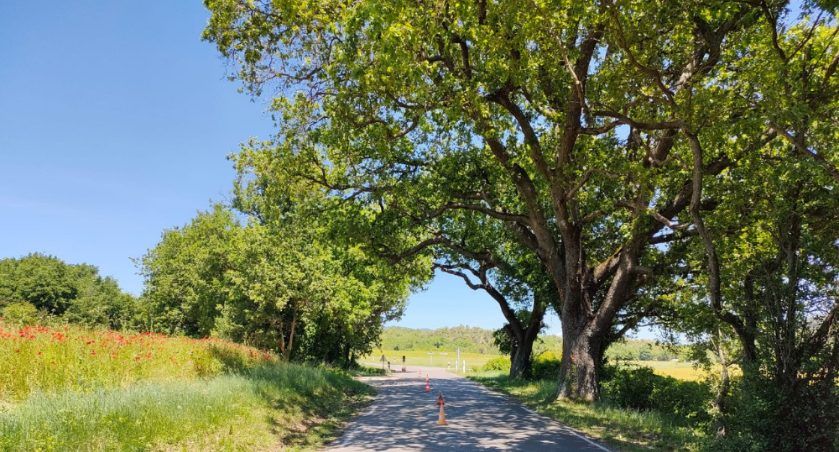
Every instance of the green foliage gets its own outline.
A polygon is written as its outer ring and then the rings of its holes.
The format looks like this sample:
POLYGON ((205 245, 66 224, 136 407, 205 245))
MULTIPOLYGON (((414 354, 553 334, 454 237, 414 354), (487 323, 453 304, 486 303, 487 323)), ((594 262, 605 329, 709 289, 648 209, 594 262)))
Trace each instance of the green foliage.
POLYGON ((535 356, 532 365, 532 375, 534 379, 549 379, 547 380, 558 379, 561 362, 560 358, 554 351, 545 351, 535 356))
POLYGON ((25 301, 32 304, 38 309, 54 315, 61 315, 78 295, 79 290, 74 274, 74 268, 64 263, 57 258, 35 253, 19 259, 8 258, 0 260, 0 299, 12 301, 25 301))
MULTIPOLYGON (((597 396, 597 372, 606 347, 650 317, 699 344, 697 357, 726 369, 737 363, 748 378, 778 386, 784 403, 806 404, 798 387, 836 383, 837 281, 839 274, 839 193, 836 10, 830 2, 733 2, 727 1, 637 2, 395 2, 386 0, 295 2, 287 1, 205 0, 212 14, 203 36, 236 65, 236 77, 250 93, 272 90, 279 131, 271 143, 250 143, 242 153, 252 158, 248 193, 268 193, 262 206, 284 206, 287 187, 314 186, 350 214, 344 229, 366 238, 374 253, 397 258, 420 255, 433 260, 435 268, 462 277, 472 288, 485 290, 500 302, 511 325, 518 324, 512 312, 552 305, 563 319, 563 333, 571 360, 592 378, 564 378, 560 396, 590 400, 597 396)), ((795 419, 773 416, 780 432, 798 432, 795 419)), ((725 413, 728 378, 721 377, 716 409, 725 413)), ((652 347, 610 357, 657 358, 652 347)), ((780 448, 786 440, 775 435, 769 448, 780 448)))
POLYGON ((711 391, 708 384, 688 381, 681 381, 674 378, 656 375, 651 368, 645 367, 630 368, 620 367, 611 367, 605 372, 601 389, 604 402, 611 403, 619 407, 641 410, 654 410, 662 414, 671 415, 697 426, 709 420, 708 410, 711 398, 711 391))
POLYGON ((462 352, 485 353, 493 354, 499 352, 494 343, 491 331, 477 327, 460 326, 456 327, 433 329, 414 329, 402 327, 389 327, 384 329, 381 339, 383 348, 398 351, 428 351, 439 350, 452 351, 460 348, 462 352))
POLYGON ((606 352, 606 357, 611 360, 618 361, 667 361, 680 358, 684 347, 674 346, 665 346, 651 340, 635 339, 630 340, 621 340, 610 345, 606 352))
POLYGON ((510 370, 511 364, 510 358, 505 356, 501 356, 492 359, 485 363, 481 370, 486 371, 504 371, 506 372, 510 370))
POLYGON ((32 325, 38 322, 39 319, 38 310, 33 304, 26 302, 14 302, 4 306, 0 312, 0 317, 7 323, 14 325, 32 325))
MULTIPOLYGON (((298 200, 301 204, 287 203, 286 208, 275 221, 252 210, 245 225, 240 223, 233 211, 218 205, 209 212, 202 212, 187 226, 165 232, 160 243, 142 259, 146 285, 144 299, 146 329, 196 337, 215 335, 266 349, 276 350, 286 359, 323 361, 349 366, 357 357, 369 352, 379 336, 384 322, 400 313, 411 286, 416 280, 411 272, 403 273, 383 260, 372 258, 360 246, 328 240, 328 225, 314 221, 308 214, 308 201, 298 200)), ((238 203, 268 203, 260 198, 248 198, 240 191, 238 203)))
POLYGON ((194 337, 205 337, 211 334, 220 311, 225 305, 227 290, 225 273, 232 265, 235 251, 233 238, 241 228, 231 212, 216 204, 211 212, 202 212, 184 228, 165 231, 159 244, 148 252, 141 260, 143 274, 145 278, 145 289, 142 297, 144 328, 150 331, 172 334, 184 334, 194 337))
POLYGON ((12 258, 0 259, 0 308, 5 304, 28 303, 41 312, 63 321, 90 326, 102 326, 115 329, 131 328, 135 325, 137 306, 135 298, 121 290, 113 278, 100 276, 97 267, 85 264, 68 264, 55 257, 34 253, 18 259, 12 258))
POLYGON ((726 430, 726 436, 711 442, 710 447, 717 450, 779 450, 788 451, 811 450, 836 450, 839 445, 839 433, 836 428, 839 423, 839 390, 835 383, 821 381, 797 387, 793 393, 786 392, 783 387, 768 379, 747 375, 733 383, 732 394, 722 420, 726 430))

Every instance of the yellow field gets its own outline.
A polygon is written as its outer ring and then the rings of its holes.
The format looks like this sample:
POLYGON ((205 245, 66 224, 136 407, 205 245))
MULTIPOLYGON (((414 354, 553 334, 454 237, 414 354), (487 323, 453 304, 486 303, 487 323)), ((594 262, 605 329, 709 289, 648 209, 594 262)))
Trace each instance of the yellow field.
POLYGON ((659 375, 672 377, 680 380, 691 381, 695 381, 703 379, 707 374, 703 369, 697 368, 690 362, 676 361, 622 361, 630 364, 652 368, 654 372, 659 375))

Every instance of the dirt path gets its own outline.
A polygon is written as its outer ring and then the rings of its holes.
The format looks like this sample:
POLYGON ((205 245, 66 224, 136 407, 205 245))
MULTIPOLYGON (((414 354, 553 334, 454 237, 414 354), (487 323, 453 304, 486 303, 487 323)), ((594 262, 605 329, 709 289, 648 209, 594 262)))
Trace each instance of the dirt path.
POLYGON ((369 378, 365 381, 377 388, 378 394, 372 405, 348 425, 343 435, 326 449, 333 451, 397 450, 455 450, 459 451, 480 450, 548 451, 609 450, 601 445, 546 417, 539 415, 520 404, 470 381, 441 369, 428 369, 432 390, 429 394, 424 391, 426 369, 420 377, 417 368, 410 368, 408 373, 396 373, 390 377, 369 378), (438 409, 435 403, 438 392, 442 392, 446 399, 447 426, 437 426, 438 409))

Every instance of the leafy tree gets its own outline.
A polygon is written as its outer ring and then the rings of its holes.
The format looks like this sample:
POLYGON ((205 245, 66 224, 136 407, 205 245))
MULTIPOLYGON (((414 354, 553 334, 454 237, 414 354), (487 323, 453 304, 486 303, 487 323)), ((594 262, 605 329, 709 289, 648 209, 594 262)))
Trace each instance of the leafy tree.
POLYGON ((232 212, 216 204, 209 212, 201 212, 185 227, 165 231, 159 244, 148 252, 140 261, 142 273, 145 279, 145 289, 143 295, 143 315, 147 329, 172 334, 184 334, 195 337, 205 337, 211 334, 220 310, 228 299, 227 271, 233 267, 236 254, 234 238, 242 228, 232 212))
POLYGON ((445 242, 456 243, 477 224, 504 231, 490 251, 512 244, 526 252, 553 288, 551 297, 562 320, 564 346, 558 396, 593 401, 598 395, 598 372, 606 347, 650 312, 671 272, 668 243, 680 242, 702 229, 696 213, 714 206, 702 204, 696 178, 718 176, 743 155, 751 155, 779 135, 750 116, 750 107, 720 69, 742 58, 755 40, 771 35, 761 25, 762 4, 743 2, 554 2, 550 1, 454 2, 367 1, 349 4, 327 0, 310 2, 253 2, 241 0, 205 0, 212 14, 205 36, 238 65, 238 77, 251 92, 277 87, 276 109, 281 115, 274 165, 284 167, 289 177, 278 180, 280 186, 299 179, 324 187, 336 197, 374 207, 375 237, 390 254, 399 255, 445 242), (410 242, 389 238, 395 231, 409 231, 410 242), (724 138, 742 135, 749 139, 727 143, 724 138), (697 153, 697 143, 718 152, 697 153))
POLYGON ((110 277, 101 277, 98 273, 98 269, 94 266, 82 264, 75 266, 74 271, 77 284, 78 296, 66 310, 63 316, 66 321, 91 326, 105 326, 109 328, 118 330, 136 327, 137 317, 137 301, 135 297, 121 290, 116 280, 110 277))
POLYGON ((532 364, 533 346, 536 339, 536 335, 544 328, 544 324, 540 319, 537 332, 533 333, 528 330, 522 331, 522 324, 529 325, 532 319, 533 313, 525 310, 520 310, 515 313, 517 321, 513 323, 505 323, 500 329, 493 331, 493 336, 494 342, 501 352, 510 355, 510 378, 528 378, 532 377, 532 364))
POLYGON ((71 267, 55 257, 34 253, 19 259, 8 258, 0 260, 0 299, 7 302, 24 301, 32 304, 38 309, 53 315, 60 315, 64 313, 73 300, 77 298, 79 289, 71 267))
MULTIPOLYGON (((238 174, 235 190, 235 206, 253 220, 252 228, 262 230, 261 234, 274 250, 275 262, 284 262, 288 272, 280 271, 286 286, 261 286, 277 295, 282 294, 294 307, 288 329, 302 317, 304 333, 299 343, 306 357, 350 365, 357 357, 366 354, 379 339, 384 322, 399 317, 410 290, 419 286, 427 279, 429 265, 421 256, 396 262, 371 254, 356 239, 371 229, 369 207, 326 197, 306 183, 275 184, 277 177, 287 169, 277 165, 271 153, 246 148, 234 158, 238 174), (305 316, 294 316, 297 311, 305 311, 305 316)), ((243 265, 250 272, 259 266, 243 265)))
MULTIPOLYGON (((835 127, 825 125, 837 122, 837 71, 836 20, 832 12, 806 4, 802 20, 787 27, 781 22, 791 20, 786 11, 776 5, 763 4, 762 18, 769 33, 757 33, 749 48, 751 57, 731 63, 732 74, 751 73, 752 79, 731 78, 736 91, 755 113, 750 119, 783 139, 761 147, 761 152, 739 157, 737 166, 711 185, 694 169, 694 198, 691 213, 698 237, 699 257, 692 263, 693 309, 707 307, 709 312, 697 317, 683 316, 681 323, 697 329, 697 320, 703 319, 699 330, 716 331, 714 348, 722 361, 725 335, 736 336, 738 344, 731 359, 742 367, 745 376, 734 402, 727 403, 728 379, 724 373, 717 405, 724 415, 719 434, 751 444, 757 441, 772 450, 831 449, 836 447, 835 425, 839 420, 839 396, 834 382, 839 365, 836 320, 839 253, 836 246, 839 241, 838 195, 839 169, 835 127), (720 206, 711 213, 702 213, 698 206, 704 193, 720 206)), ((697 163, 708 149, 699 135, 688 137, 697 163)))
POLYGON ((5 304, 16 307, 11 311, 22 313, 28 312, 30 307, 53 317, 60 317, 65 321, 93 326, 104 326, 115 329, 132 328, 134 324, 136 313, 136 301, 133 296, 122 291, 115 280, 109 277, 100 277, 97 267, 86 264, 70 265, 55 257, 34 253, 18 259, 10 258, 0 259, 0 308, 5 304))
MULTIPOLYGON (((146 278, 145 305, 149 328, 198 337, 216 335, 268 349, 277 349, 287 360, 315 360, 351 365, 359 355, 368 353, 379 336, 383 323, 400 313, 414 279, 388 262, 371 259, 356 247, 336 245, 328 240, 326 224, 309 215, 304 192, 299 199, 291 199, 279 209, 265 201, 255 186, 239 182, 236 201, 247 223, 243 225, 233 211, 216 204, 210 212, 202 212, 187 226, 165 232, 162 241, 141 260, 146 278)), ((241 154, 239 163, 243 171, 250 167, 243 163, 249 155, 241 154)))

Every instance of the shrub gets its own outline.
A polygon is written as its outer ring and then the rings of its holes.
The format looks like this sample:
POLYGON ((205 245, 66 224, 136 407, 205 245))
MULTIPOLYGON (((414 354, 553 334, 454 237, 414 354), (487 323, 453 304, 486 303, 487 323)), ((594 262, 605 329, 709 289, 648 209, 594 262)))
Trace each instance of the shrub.
POLYGON ((509 371, 511 367, 511 362, 509 357, 503 356, 498 357, 494 358, 485 363, 482 369, 485 371, 509 371))
POLYGON ((532 367, 532 375, 534 379, 554 379, 558 377, 560 366, 560 359, 553 351, 545 351, 536 356, 533 360, 532 367))
POLYGON ((786 392, 765 374, 734 379, 727 403, 727 412, 722 416, 727 434, 723 437, 715 438, 708 449, 740 451, 747 450, 807 451, 839 450, 839 405, 839 386, 829 380, 797 386, 793 392, 786 392))
POLYGON ((708 420, 707 407, 711 398, 711 392, 709 386, 704 383, 678 380, 674 378, 656 375, 650 367, 629 368, 622 368, 607 366, 604 370, 601 388, 601 394, 604 400, 619 407, 641 410, 655 410, 675 417, 693 422, 703 422, 708 420))
POLYGON ((26 302, 15 302, 10 304, 9 304, 2 309, 2 316, 6 322, 10 324, 23 326, 36 324, 39 317, 39 313, 37 309, 33 304, 26 302))

